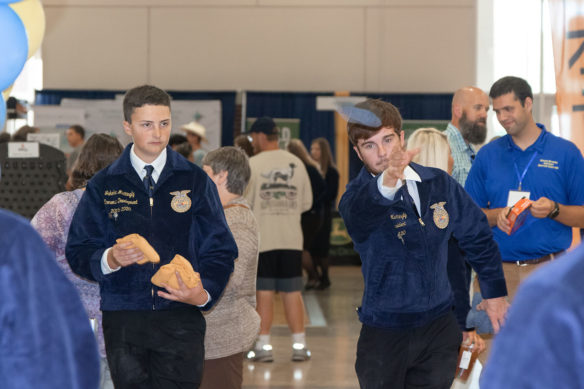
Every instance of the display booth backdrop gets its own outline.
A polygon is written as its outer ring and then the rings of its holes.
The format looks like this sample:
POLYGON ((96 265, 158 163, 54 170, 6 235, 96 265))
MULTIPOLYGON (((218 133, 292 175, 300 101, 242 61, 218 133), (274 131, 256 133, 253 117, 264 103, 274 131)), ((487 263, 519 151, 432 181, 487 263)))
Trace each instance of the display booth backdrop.
MULTIPOLYGON (((335 156, 335 125, 334 111, 317 111, 317 96, 333 96, 334 92, 269 92, 251 91, 246 93, 245 117, 253 117, 270 116, 276 118, 296 118, 300 120, 299 137, 308 148, 313 139, 324 136, 329 142, 335 156)), ((382 99, 395 105, 400 111, 404 120, 416 122, 428 121, 445 123, 450 120, 452 93, 428 94, 410 93, 390 94, 351 92, 351 95, 382 99)), ((236 92, 175 92, 169 91, 174 100, 221 100, 221 145, 232 145, 233 141, 236 106, 236 92)), ((59 105, 64 98, 99 99, 113 99, 123 91, 87 91, 65 90, 44 90, 37 92, 36 104, 48 104, 59 105)), ((349 151, 349 179, 355 177, 363 165, 350 146, 349 151)), ((174 126, 178 125, 175 120, 174 126)))
MULTIPOLYGON (((201 122, 213 128, 216 126, 220 131, 217 138, 210 139, 209 143, 205 148, 212 149, 222 145, 233 145, 233 132, 235 112, 235 92, 177 92, 167 91, 173 97, 173 106, 176 105, 176 116, 173 116, 173 133, 179 133, 179 126, 195 119, 189 116, 187 101, 216 100, 220 103, 204 103, 212 105, 206 108, 214 112, 220 111, 217 120, 210 116, 200 118, 201 122)), ((66 90, 44 90, 37 92, 35 102, 38 108, 43 105, 56 105, 60 106, 62 102, 70 108, 76 108, 71 102, 77 100, 96 100, 90 120, 99 123, 99 112, 106 114, 110 121, 115 120, 121 128, 122 117, 122 102, 120 97, 125 91, 88 91, 66 90)), ((104 129, 103 132, 110 133, 108 129, 104 129)))
POLYGON ((296 118, 300 120, 299 137, 308 148, 312 140, 319 137, 325 137, 331 145, 333 153, 335 153, 334 130, 334 111, 317 111, 317 96, 333 96, 333 92, 325 92, 321 93, 313 92, 300 93, 294 92, 246 92, 246 117, 256 117, 269 116, 275 118, 296 118))

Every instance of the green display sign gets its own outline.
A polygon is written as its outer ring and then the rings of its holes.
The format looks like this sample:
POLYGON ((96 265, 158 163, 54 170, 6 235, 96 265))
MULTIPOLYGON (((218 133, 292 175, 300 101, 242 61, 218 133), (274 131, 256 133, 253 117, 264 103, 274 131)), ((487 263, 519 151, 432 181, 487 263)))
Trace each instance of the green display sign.
POLYGON ((445 131, 449 121, 445 120, 404 120, 402 123, 402 127, 405 133, 405 139, 407 140, 412 133, 419 128, 424 128, 431 127, 435 128, 440 131, 445 131))

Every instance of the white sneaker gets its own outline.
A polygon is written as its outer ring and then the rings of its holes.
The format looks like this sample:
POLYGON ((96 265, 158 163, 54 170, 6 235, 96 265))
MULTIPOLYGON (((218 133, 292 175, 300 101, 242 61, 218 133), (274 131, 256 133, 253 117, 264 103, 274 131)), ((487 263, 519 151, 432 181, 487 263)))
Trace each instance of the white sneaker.
POLYGON ((272 346, 268 344, 269 345, 265 345, 260 349, 252 348, 246 355, 247 359, 254 362, 273 362, 272 346))
POLYGON ((297 362, 306 361, 310 359, 311 357, 311 352, 303 344, 299 343, 294 343, 293 346, 293 352, 291 360, 297 362))

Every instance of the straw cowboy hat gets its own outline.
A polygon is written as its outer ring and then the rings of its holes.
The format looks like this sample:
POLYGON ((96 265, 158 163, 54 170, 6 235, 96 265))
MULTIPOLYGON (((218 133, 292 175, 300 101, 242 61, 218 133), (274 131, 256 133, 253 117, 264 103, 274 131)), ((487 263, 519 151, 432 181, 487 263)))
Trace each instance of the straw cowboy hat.
POLYGON ((194 121, 188 123, 181 126, 180 129, 188 133, 191 133, 200 137, 202 141, 203 140, 206 140, 206 132, 205 127, 204 127, 200 124, 194 121))

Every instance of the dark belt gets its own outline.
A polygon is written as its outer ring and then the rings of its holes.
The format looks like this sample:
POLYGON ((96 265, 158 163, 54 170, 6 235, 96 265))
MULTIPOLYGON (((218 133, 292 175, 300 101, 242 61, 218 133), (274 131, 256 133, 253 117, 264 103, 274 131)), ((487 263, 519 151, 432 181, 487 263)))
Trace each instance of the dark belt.
POLYGON ((557 257, 565 252, 565 250, 561 250, 561 251, 555 253, 551 253, 538 258, 526 260, 519 261, 515 261, 516 265, 518 266, 522 266, 533 265, 545 262, 554 260, 557 257))

